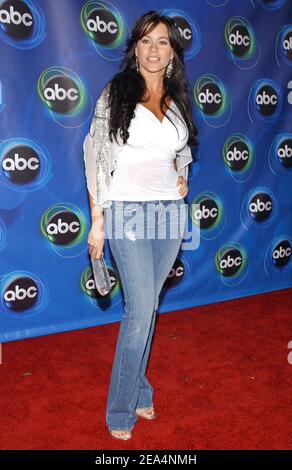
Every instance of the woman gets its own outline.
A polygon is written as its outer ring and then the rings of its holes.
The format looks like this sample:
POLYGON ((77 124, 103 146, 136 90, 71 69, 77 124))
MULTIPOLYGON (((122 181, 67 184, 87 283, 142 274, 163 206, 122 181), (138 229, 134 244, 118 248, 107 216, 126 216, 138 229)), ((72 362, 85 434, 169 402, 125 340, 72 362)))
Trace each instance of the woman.
POLYGON ((84 144, 84 157, 92 220, 92 226, 88 236, 89 250, 92 260, 102 258, 105 237, 109 238, 109 245, 120 275, 125 304, 125 311, 120 325, 109 389, 106 414, 106 423, 112 437, 125 440, 130 438, 138 416, 152 420, 156 415, 153 406, 153 388, 145 375, 155 323, 159 294, 177 256, 183 236, 186 214, 182 209, 187 191, 188 164, 192 161, 190 146, 196 144, 197 129, 193 123, 184 68, 182 38, 173 20, 152 10, 138 19, 128 40, 121 72, 117 73, 104 89, 97 101, 94 118, 84 144), (179 227, 174 237, 168 233, 179 227))

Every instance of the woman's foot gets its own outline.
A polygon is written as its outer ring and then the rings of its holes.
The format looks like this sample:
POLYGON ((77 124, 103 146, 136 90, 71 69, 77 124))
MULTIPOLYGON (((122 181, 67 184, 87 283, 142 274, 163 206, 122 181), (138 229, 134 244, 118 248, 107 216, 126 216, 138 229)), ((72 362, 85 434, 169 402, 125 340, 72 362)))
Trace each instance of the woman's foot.
POLYGON ((149 420, 151 420, 155 418, 156 416, 156 414, 154 410, 153 406, 150 407, 138 408, 137 407, 135 411, 137 415, 149 420))
POLYGON ((116 438, 114 439, 126 440, 130 439, 132 437, 132 433, 129 429, 129 431, 125 430, 110 430, 109 428, 109 431, 112 437, 116 438))

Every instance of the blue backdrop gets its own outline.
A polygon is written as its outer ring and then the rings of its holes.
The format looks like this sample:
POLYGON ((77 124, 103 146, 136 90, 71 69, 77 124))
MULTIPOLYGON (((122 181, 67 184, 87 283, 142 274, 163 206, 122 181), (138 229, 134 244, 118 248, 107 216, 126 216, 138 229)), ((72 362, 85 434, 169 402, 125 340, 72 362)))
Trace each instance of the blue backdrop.
POLYGON ((87 247, 90 217, 85 178, 82 145, 93 115, 95 102, 104 85, 118 69, 127 36, 137 17, 151 9, 157 9, 174 18, 184 40, 186 72, 192 90, 194 119, 198 127, 200 144, 190 168, 188 201, 189 207, 188 231, 200 226, 200 239, 197 248, 181 250, 161 293, 159 313, 285 288, 292 286, 291 237, 292 128, 291 123, 292 99, 292 48, 291 1, 277 0, 180 0, 140 1, 26 0, 0 1, 0 252, 0 307, 1 341, 4 342, 120 321, 123 311, 123 299, 117 270, 106 240, 105 255, 112 279, 112 292, 105 298, 98 296, 94 284, 87 247))

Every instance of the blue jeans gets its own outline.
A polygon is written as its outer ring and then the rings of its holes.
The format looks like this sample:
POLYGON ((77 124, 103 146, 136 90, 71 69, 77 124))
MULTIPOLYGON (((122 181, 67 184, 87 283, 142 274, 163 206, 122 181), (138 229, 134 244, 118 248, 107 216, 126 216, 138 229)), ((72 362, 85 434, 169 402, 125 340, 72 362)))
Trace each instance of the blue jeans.
POLYGON ((183 237, 183 229, 185 225, 186 215, 184 199, 177 200, 134 201, 112 201, 112 207, 104 209, 104 218, 105 236, 109 241, 109 245, 117 267, 121 281, 124 299, 124 314, 121 320, 108 394, 106 414, 106 424, 110 430, 131 430, 137 421, 136 408, 153 406, 153 388, 145 375, 154 329, 156 314, 158 307, 159 295, 165 281, 177 257, 183 237))

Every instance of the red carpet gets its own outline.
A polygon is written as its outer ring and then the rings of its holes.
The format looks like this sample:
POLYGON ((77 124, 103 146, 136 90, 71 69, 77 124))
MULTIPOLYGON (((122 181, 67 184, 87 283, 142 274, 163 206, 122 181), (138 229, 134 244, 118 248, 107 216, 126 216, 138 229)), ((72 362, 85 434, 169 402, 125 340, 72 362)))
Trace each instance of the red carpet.
POLYGON ((288 361, 288 342, 292 340, 292 288, 280 291, 234 300, 158 316, 147 376, 154 387, 154 402, 158 416, 153 422, 139 419, 133 431, 133 437, 128 441, 118 441, 109 436, 105 423, 105 409, 107 392, 119 323, 77 331, 3 344, 3 362, 1 366, 1 449, 231 449, 292 449, 292 404, 292 365, 288 361))

